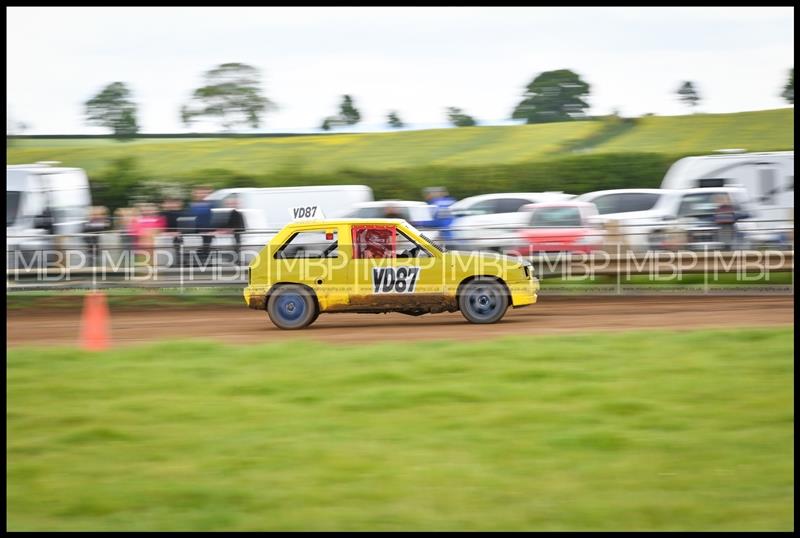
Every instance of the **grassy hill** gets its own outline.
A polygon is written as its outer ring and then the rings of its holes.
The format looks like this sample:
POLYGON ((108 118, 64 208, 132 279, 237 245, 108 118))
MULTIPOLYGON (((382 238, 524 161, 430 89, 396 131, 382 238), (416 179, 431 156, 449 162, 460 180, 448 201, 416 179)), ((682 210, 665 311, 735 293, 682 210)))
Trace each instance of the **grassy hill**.
POLYGON ((290 167, 315 172, 326 172, 346 168, 377 170, 429 165, 466 166, 533 161, 558 151, 561 145, 591 135, 603 126, 600 122, 574 122, 531 126, 485 127, 380 133, 305 136, 282 138, 229 138, 193 140, 142 140, 132 143, 114 143, 102 140, 22 140, 7 152, 9 164, 53 160, 84 168, 91 174, 115 158, 126 156, 138 157, 146 171, 156 174, 175 174, 191 169, 223 168, 234 172, 264 174, 290 167))
POLYGON ((618 118, 537 125, 479 127, 381 133, 318 135, 283 137, 187 138, 141 139, 123 144, 107 139, 13 139, 7 150, 8 165, 51 160, 86 169, 92 181, 94 202, 113 209, 129 204, 133 195, 157 201, 163 196, 163 185, 207 183, 217 187, 288 186, 331 184, 369 184, 376 198, 420 199, 422 187, 444 184, 456 198, 492 192, 559 190, 576 194, 601 189, 644 187, 658 187, 669 166, 679 158, 691 154, 704 154, 720 148, 745 148, 749 150, 781 150, 794 148, 794 109, 788 108, 731 114, 701 114, 673 117, 618 118))
POLYGON ((152 175, 175 176, 192 170, 223 169, 236 173, 260 176, 288 169, 301 170, 311 173, 326 173, 344 169, 387 170, 428 166, 461 167, 513 164, 536 161, 571 153, 577 148, 579 153, 646 152, 677 154, 705 153, 722 148, 739 147, 751 150, 793 149, 794 110, 789 108, 741 113, 639 118, 621 130, 613 121, 591 121, 519 126, 484 127, 381 133, 304 136, 282 138, 144 139, 129 143, 92 139, 63 140, 31 139, 16 140, 6 153, 9 165, 49 159, 84 168, 93 176, 114 160, 123 157, 136 157, 143 170, 152 175))
POLYGON ((749 151, 764 151, 792 149, 794 144, 794 109, 781 109, 729 114, 700 114, 688 116, 654 117, 644 117, 637 120, 635 127, 593 148, 597 152, 664 152, 684 154, 705 153, 724 148, 743 148, 749 151))

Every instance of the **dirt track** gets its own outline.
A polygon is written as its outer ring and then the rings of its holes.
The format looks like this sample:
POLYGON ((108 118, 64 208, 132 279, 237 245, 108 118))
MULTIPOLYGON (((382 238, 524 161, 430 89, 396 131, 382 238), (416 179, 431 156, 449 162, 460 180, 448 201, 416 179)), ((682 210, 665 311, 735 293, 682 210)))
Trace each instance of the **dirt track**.
MULTIPOLYGON (((751 297, 672 297, 542 297, 537 305, 510 311, 502 321, 494 325, 478 326, 468 324, 459 313, 412 317, 399 314, 344 314, 322 315, 310 328, 299 331, 282 331, 275 328, 264 313, 245 308, 161 309, 111 311, 113 344, 126 344, 178 338, 208 339, 234 343, 268 342, 283 339, 315 339, 330 342, 372 342, 384 340, 405 341, 424 339, 477 339, 513 335, 533 335, 593 331, 613 331, 654 328, 689 329, 712 327, 749 327, 773 325, 793 325, 794 296, 751 297)), ((7 312, 7 345, 70 345, 78 342, 80 311, 54 311, 49 313, 7 312)))

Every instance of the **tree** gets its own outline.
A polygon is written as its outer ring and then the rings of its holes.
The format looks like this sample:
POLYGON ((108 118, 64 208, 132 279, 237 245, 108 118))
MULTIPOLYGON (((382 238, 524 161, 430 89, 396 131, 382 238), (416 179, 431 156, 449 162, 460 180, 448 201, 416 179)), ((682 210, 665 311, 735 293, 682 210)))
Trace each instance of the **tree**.
POLYGON ((793 104, 793 99, 794 95, 793 90, 793 68, 789 70, 789 77, 785 85, 781 95, 789 104, 793 104))
POLYGON ((464 113, 461 108, 453 107, 449 107, 445 110, 447 111, 448 119, 454 126, 459 127, 465 127, 474 126, 477 124, 476 120, 472 117, 464 113))
POLYGON ((401 128, 405 126, 405 125, 399 117, 397 111, 390 111, 387 116, 387 120, 388 124, 391 128, 401 128))
POLYGON ((535 77, 526 87, 523 99, 516 107, 512 113, 512 119, 524 119, 528 124, 549 122, 568 121, 584 116, 584 110, 590 106, 584 99, 590 92, 590 85, 581 79, 579 75, 568 69, 557 70, 544 72, 535 77))
POLYGON ((241 63, 224 63, 204 73, 204 85, 194 91, 191 102, 181 108, 181 118, 183 123, 188 126, 198 117, 208 117, 217 119, 225 131, 231 131, 235 125, 244 124, 256 129, 260 126, 264 113, 275 108, 274 102, 263 96, 260 86, 260 71, 254 67, 241 63))
POLYGON ((342 101, 339 107, 339 114, 335 116, 330 116, 324 119, 321 125, 322 129, 327 131, 337 126, 346 125, 356 125, 361 119, 360 113, 356 107, 352 98, 350 95, 342 95, 342 101))
POLYGON ((678 94, 680 100, 687 104, 692 110, 698 105, 701 98, 693 83, 690 81, 684 81, 678 89, 676 93, 678 94))
POLYGON ((131 139, 139 130, 137 119, 137 105, 131 100, 132 94, 124 82, 113 82, 105 87, 96 95, 85 103, 85 113, 88 124, 104 127, 111 130, 114 138, 121 140, 131 139))

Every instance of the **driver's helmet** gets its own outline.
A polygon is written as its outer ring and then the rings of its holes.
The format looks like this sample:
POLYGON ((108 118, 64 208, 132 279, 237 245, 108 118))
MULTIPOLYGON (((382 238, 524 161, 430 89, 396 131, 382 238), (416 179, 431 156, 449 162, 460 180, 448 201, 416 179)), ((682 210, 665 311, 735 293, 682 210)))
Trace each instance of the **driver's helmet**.
POLYGON ((369 229, 365 231, 363 242, 365 254, 373 258, 383 258, 391 253, 391 238, 388 230, 378 229, 369 229))

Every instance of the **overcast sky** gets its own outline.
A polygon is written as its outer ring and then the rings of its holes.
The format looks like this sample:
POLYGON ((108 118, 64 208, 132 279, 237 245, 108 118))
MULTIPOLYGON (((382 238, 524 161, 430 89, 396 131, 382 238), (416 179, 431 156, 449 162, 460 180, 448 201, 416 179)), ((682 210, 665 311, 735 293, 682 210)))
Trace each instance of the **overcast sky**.
POLYGON ((29 124, 28 134, 104 133, 83 123, 83 103, 109 82, 124 81, 131 87, 140 110, 142 132, 186 132, 178 113, 207 69, 224 62, 245 62, 262 70, 264 91, 280 108, 267 116, 263 131, 316 129, 324 117, 335 113, 341 94, 351 94, 362 113, 364 128, 381 128, 388 110, 397 109, 403 121, 420 126, 444 122, 446 106, 459 106, 482 122, 495 124, 508 119, 526 84, 542 71, 565 68, 575 70, 591 85, 590 114, 606 114, 617 108, 623 115, 686 113, 674 93, 682 79, 695 81, 702 97, 701 112, 731 112, 788 106, 779 95, 793 61, 793 8, 608 8, 344 7, 280 8, 276 7, 218 8, 80 8, 52 7, 44 8, 7 8, 7 110, 13 120, 29 124))

